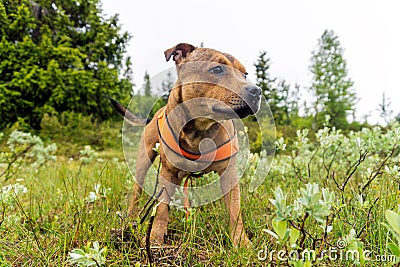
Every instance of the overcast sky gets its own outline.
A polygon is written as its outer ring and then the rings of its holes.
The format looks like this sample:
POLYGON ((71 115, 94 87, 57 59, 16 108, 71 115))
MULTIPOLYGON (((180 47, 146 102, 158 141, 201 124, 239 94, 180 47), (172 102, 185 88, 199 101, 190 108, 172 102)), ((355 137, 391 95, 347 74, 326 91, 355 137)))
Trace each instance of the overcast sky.
POLYGON ((186 42, 198 46, 204 41, 204 46, 232 54, 244 64, 250 74, 255 72, 253 65, 262 49, 267 51, 272 62, 271 75, 287 80, 291 84, 299 83, 303 88, 310 85, 311 78, 308 68, 310 64, 311 51, 315 49, 319 38, 325 29, 331 29, 338 35, 342 46, 345 50, 344 55, 348 65, 349 77, 355 82, 354 86, 360 100, 357 105, 357 118, 370 114, 370 122, 375 123, 379 117, 377 109, 382 97, 383 90, 390 97, 395 114, 400 113, 400 106, 398 102, 400 98, 400 2, 396 0, 338 0, 332 1, 314 0, 302 1, 298 0, 264 1, 218 1, 214 0, 192 1, 154 1, 102 0, 104 14, 120 14, 120 21, 124 30, 129 32, 133 37, 128 51, 133 61, 134 82, 140 87, 146 70, 153 76, 172 66, 173 62, 165 62, 163 51, 179 43, 186 42))

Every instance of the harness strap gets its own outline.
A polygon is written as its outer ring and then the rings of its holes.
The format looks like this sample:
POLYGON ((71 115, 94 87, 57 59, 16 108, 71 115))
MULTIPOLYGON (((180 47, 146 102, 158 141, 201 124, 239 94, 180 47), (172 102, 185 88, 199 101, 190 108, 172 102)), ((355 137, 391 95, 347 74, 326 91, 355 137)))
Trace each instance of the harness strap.
POLYGON ((159 135, 164 145, 165 145, 172 151, 177 155, 185 158, 191 160, 195 160, 199 162, 217 162, 221 161, 226 160, 236 155, 239 149, 236 134, 232 136, 225 142, 221 144, 215 148, 208 151, 202 154, 197 152, 193 152, 186 149, 180 146, 179 141, 173 131, 171 126, 168 121, 167 115, 165 113, 165 106, 160 113, 157 119, 157 124, 159 135))

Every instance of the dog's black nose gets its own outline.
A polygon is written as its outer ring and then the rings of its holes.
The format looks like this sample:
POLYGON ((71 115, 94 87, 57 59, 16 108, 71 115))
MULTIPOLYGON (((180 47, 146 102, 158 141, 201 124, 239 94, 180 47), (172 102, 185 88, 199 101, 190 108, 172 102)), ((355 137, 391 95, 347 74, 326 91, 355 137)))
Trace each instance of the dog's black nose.
POLYGON ((249 94, 253 96, 257 96, 257 97, 261 95, 261 88, 255 85, 247 85, 245 89, 249 94))

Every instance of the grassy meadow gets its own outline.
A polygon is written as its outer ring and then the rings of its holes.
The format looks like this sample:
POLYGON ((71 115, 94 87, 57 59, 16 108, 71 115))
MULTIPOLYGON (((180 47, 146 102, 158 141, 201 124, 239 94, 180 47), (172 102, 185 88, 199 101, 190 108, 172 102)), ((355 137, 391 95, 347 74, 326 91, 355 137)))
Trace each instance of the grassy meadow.
MULTIPOLYGON (((229 239, 228 216, 222 199, 191 209, 188 217, 181 208, 171 207, 165 247, 149 247, 144 244, 154 217, 152 208, 144 222, 125 217, 134 179, 127 165, 134 166, 138 137, 137 133, 122 145, 122 120, 110 105, 110 97, 126 105, 131 100, 129 108, 134 115, 144 118, 156 111, 167 101, 169 92, 177 102, 196 96, 214 97, 236 109, 245 107, 244 102, 255 102, 259 91, 243 80, 247 75, 241 65, 227 54, 204 50, 182 43, 165 51, 166 58, 170 65, 178 64, 179 79, 174 87, 174 72, 150 73, 139 63, 153 60, 154 53, 162 63, 168 37, 159 44, 159 30, 154 28, 156 20, 142 12, 152 23, 140 22, 138 27, 149 27, 145 32, 158 38, 148 46, 139 48, 144 36, 140 32, 126 32, 124 18, 103 7, 101 0, 50 1, 46 0, 0 0, 0 267, 29 266, 289 266, 298 267, 323 266, 400 266, 400 114, 395 115, 390 99, 383 94, 376 107, 365 107, 373 112, 357 122, 359 104, 367 105, 365 92, 378 92, 380 88, 365 86, 383 80, 386 90, 396 88, 380 76, 393 68, 383 68, 381 62, 368 55, 368 72, 362 71, 354 61, 348 66, 339 36, 332 29, 326 29, 311 50, 306 84, 290 83, 302 80, 295 65, 279 74, 273 65, 287 59, 294 47, 305 49, 300 43, 286 42, 282 47, 285 57, 279 58, 269 40, 282 41, 273 34, 282 33, 297 41, 301 26, 279 28, 279 23, 270 27, 263 16, 256 16, 250 11, 250 20, 227 11, 223 28, 202 11, 197 21, 206 29, 205 43, 218 43, 218 38, 213 40, 212 31, 223 39, 218 49, 225 47, 233 53, 238 42, 231 42, 223 35, 233 29, 241 36, 237 26, 248 25, 259 32, 252 49, 262 50, 254 60, 249 57, 256 52, 246 45, 248 55, 240 53, 245 64, 264 97, 258 115, 244 118, 244 130, 236 128, 239 138, 247 131, 249 151, 260 152, 241 158, 238 164, 248 162, 240 180, 242 212, 246 231, 252 243, 249 247, 235 248, 229 239), (374 127, 368 124, 368 117, 376 112, 387 125, 374 127), (188 71, 181 67, 184 62, 193 63, 210 60, 210 70, 204 62, 188 71), (351 80, 348 69, 369 76, 351 80), (274 159, 268 174, 257 170, 268 165, 274 159), (145 70, 142 88, 136 75, 145 70), (257 190, 253 190, 254 181, 263 181, 257 190), (123 147, 131 155, 125 160, 123 147), (131 48, 138 49, 132 59, 131 48), (234 74, 227 65, 237 68, 234 74), (357 96, 358 90, 363 90, 363 95, 357 96), (140 45, 130 46, 131 40, 140 45)), ((363 44, 384 45, 385 32, 380 31, 375 44, 372 31, 358 27, 371 25, 360 20, 354 35, 359 41, 363 35, 368 39, 363 44)), ((168 19, 156 18, 170 34, 164 36, 176 36, 177 26, 167 26, 179 13, 179 7, 174 6, 174 14, 162 12, 168 19)), ((347 13, 353 22, 359 12, 353 12, 347 3, 336 19, 343 24, 347 13)), ((198 186, 217 178, 214 173, 195 180, 198 186)), ((188 12, 191 20, 186 28, 196 33, 195 12, 188 12)), ((255 2, 254 11, 270 14, 270 10, 255 2)), ((144 207, 150 197, 144 193, 139 206, 144 207)), ((292 5, 281 10, 291 16, 292 5)), ((305 59, 296 55, 290 62, 305 59)), ((138 11, 144 6, 132 2, 138 11)), ((295 11, 302 17, 307 17, 299 10, 295 11)), ((370 20, 378 16, 362 16, 370 20)), ((320 15, 331 10, 325 8, 320 15)), ((153 172, 149 178, 156 179, 153 172)), ((314 26, 326 25, 319 22, 314 26)))
MULTIPOLYGON (((400 204, 398 144, 400 140, 399 126, 384 130, 377 128, 344 135, 339 131, 325 128, 313 136, 306 131, 299 131, 296 138, 291 141, 280 139, 277 143, 278 153, 274 159, 271 170, 262 185, 255 192, 249 192, 249 183, 257 164, 266 164, 256 156, 240 182, 242 190, 242 210, 247 232, 252 242, 249 248, 234 248, 229 239, 227 214, 222 199, 194 209, 187 220, 181 210, 171 208, 165 248, 151 248, 155 266, 393 266, 400 265, 389 245, 400 243, 396 238, 396 226, 391 226, 385 218, 386 210, 392 210, 398 213, 400 204), (372 252, 366 256, 348 259, 343 256, 348 250, 372 252), (315 259, 294 258, 294 254, 313 249, 317 255, 315 259)), ((149 219, 142 224, 125 219, 124 215, 133 183, 133 179, 126 165, 120 144, 112 144, 97 153, 90 147, 78 146, 81 151, 70 157, 58 155, 56 161, 49 161, 38 167, 25 157, 11 175, 1 177, 0 205, 0 266, 140 266, 149 264, 144 242, 149 219)), ((141 208, 149 198, 144 193, 141 208)), ((118 124, 113 131, 115 136, 119 135, 118 124)), ((3 140, 3 148, 8 145, 3 140)))

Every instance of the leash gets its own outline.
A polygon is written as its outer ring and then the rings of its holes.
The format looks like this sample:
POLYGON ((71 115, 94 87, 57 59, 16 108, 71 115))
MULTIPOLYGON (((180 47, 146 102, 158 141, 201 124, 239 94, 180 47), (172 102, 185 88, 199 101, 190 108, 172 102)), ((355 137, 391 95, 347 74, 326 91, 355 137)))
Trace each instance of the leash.
MULTIPOLYGON (((159 199, 164 191, 166 191, 168 195, 168 193, 165 187, 163 186, 159 192, 156 197, 155 197, 157 190, 157 189, 159 182, 159 176, 161 165, 161 160, 159 160, 155 186, 153 192, 151 196, 139 214, 139 218, 141 216, 144 211, 146 211, 145 212, 140 221, 140 224, 143 224, 146 218, 150 212, 154 207, 156 203, 159 199)), ((152 228, 154 222, 155 214, 156 213, 152 212, 146 232, 145 242, 146 244, 146 252, 149 262, 150 267, 152 265, 154 261, 150 245, 150 236, 152 228)))
POLYGON ((183 202, 185 213, 185 217, 187 221, 189 217, 189 213, 190 205, 188 188, 189 180, 192 178, 190 177, 192 176, 188 175, 185 180, 183 190, 184 197, 183 202))
POLYGON ((158 200, 162 193, 165 188, 163 187, 157 195, 157 196, 155 199, 154 197, 156 193, 159 182, 159 176, 161 165, 161 160, 159 160, 158 168, 157 170, 156 181, 154 189, 152 194, 148 200, 145 204, 140 213, 139 212, 139 217, 141 216, 144 211, 146 212, 144 214, 140 221, 140 224, 142 224, 148 215, 150 211, 158 200), (151 204, 151 205, 148 204, 152 203, 151 204))
MULTIPOLYGON (((159 182, 159 177, 161 165, 161 161, 160 159, 157 170, 156 181, 155 186, 152 194, 148 201, 145 204, 143 208, 139 214, 139 217, 142 216, 139 224, 143 224, 150 212, 155 206, 155 205, 165 190, 168 193, 164 185, 156 196, 157 189, 159 182)), ((188 188, 189 186, 189 181, 193 177, 198 177, 202 175, 202 173, 190 173, 185 179, 183 193, 184 191, 184 206, 186 221, 189 217, 189 213, 190 205, 188 188)), ((146 235, 145 239, 146 247, 146 253, 151 267, 152 263, 153 265, 154 259, 151 251, 150 242, 150 236, 154 221, 155 215, 154 210, 150 217, 148 226, 146 230, 146 235)))

